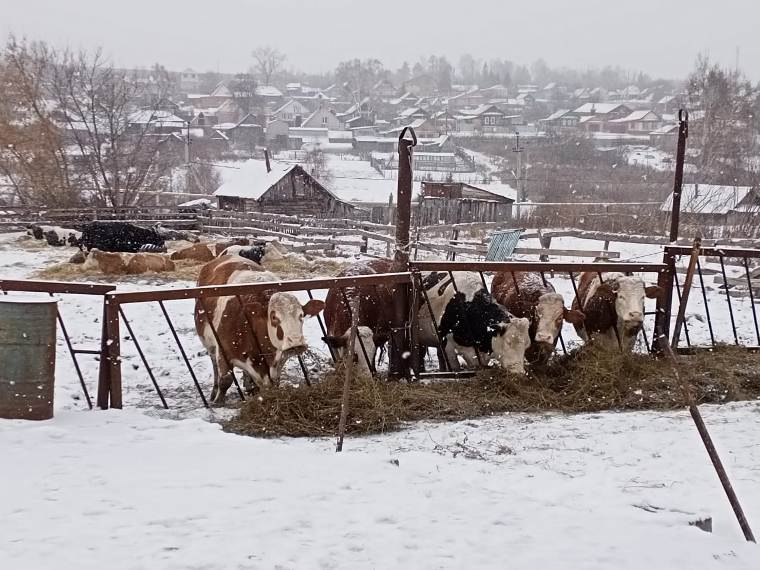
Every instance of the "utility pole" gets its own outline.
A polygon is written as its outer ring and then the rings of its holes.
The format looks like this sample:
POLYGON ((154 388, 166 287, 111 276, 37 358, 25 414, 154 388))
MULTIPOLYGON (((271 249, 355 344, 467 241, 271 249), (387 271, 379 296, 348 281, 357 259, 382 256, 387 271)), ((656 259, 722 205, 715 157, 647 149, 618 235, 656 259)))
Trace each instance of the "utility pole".
POLYGON ((520 203, 525 202, 527 198, 526 182, 525 175, 526 165, 523 159, 523 152, 526 150, 520 144, 519 131, 515 131, 515 145, 512 149, 512 152, 516 154, 517 168, 515 175, 515 179, 517 183, 517 196, 518 204, 516 210, 516 215, 519 220, 520 217, 520 203))

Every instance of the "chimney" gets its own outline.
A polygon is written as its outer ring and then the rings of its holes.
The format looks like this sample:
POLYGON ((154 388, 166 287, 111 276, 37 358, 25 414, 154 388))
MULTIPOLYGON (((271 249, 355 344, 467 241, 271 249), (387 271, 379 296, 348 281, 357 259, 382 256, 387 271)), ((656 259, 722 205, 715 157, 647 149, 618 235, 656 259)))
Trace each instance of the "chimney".
POLYGON ((266 165, 267 173, 271 172, 271 167, 270 162, 268 149, 264 149, 264 156, 266 165))

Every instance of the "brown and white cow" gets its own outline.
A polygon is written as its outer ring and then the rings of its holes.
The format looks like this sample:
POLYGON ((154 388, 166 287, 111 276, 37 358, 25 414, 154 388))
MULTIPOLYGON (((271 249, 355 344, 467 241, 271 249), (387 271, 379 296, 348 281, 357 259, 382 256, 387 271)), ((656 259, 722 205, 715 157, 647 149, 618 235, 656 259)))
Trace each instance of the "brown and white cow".
POLYGON ((601 280, 597 272, 586 272, 581 274, 578 290, 578 299, 573 300, 573 308, 581 310, 586 316, 583 324, 575 326, 577 333, 586 341, 592 340, 605 348, 629 351, 633 349, 637 337, 643 326, 645 306, 645 298, 657 298, 663 292, 659 286, 645 286, 641 277, 627 276, 621 273, 602 273, 601 280))
MULTIPOLYGON (((303 306, 293 294, 270 291, 241 295, 239 300, 235 295, 197 300, 195 314, 196 331, 211 357, 214 373, 214 389, 210 398, 216 403, 222 403, 229 388, 233 382, 232 367, 242 369, 260 388, 278 384, 283 365, 290 356, 300 354, 308 348, 303 332, 304 317, 314 316, 324 308, 324 301, 310 300, 303 306), (207 323, 211 320, 221 343, 220 348, 212 329, 207 323)), ((269 282, 280 281, 277 276, 264 270, 260 265, 239 256, 221 256, 202 266, 197 286, 269 282)))
POLYGON ((517 317, 527 318, 530 323, 529 333, 531 344, 525 355, 529 363, 541 364, 546 362, 554 351, 564 321, 581 326, 585 317, 580 310, 566 308, 563 297, 557 293, 552 284, 544 280, 539 272, 498 272, 494 277, 491 289, 494 299, 501 304, 511 313, 517 317))
MULTIPOLYGON (((325 342, 336 351, 338 358, 344 358, 347 353, 346 349, 349 344, 352 310, 357 311, 357 335, 354 348, 354 359, 365 374, 369 371, 367 359, 373 364, 378 349, 382 347, 389 341, 393 315, 392 307, 394 300, 393 287, 383 285, 369 286, 345 287, 345 299, 339 287, 330 289, 326 297, 324 314, 327 331, 325 342)), ((374 259, 354 264, 339 273, 337 277, 344 277, 392 272, 393 261, 385 259, 374 259)))
MULTIPOLYGON (((524 373, 525 352, 530 343, 528 319, 514 316, 503 306, 494 300, 485 287, 478 273, 464 272, 453 272, 453 281, 448 273, 435 272, 425 276, 423 283, 439 332, 444 342, 447 361, 455 371, 460 369, 457 354, 461 354, 469 366, 473 367, 487 364, 491 357, 495 357, 503 367, 514 373, 524 373)), ((423 346, 437 346, 437 339, 427 302, 423 302, 419 314, 418 339, 423 346)))
POLYGON ((131 256, 127 263, 126 270, 128 274, 142 274, 149 271, 156 272, 175 271, 176 267, 173 261, 163 255, 152 253, 137 253, 131 256))
POLYGON ((98 270, 105 274, 121 274, 126 273, 127 265, 123 255, 117 252, 105 252, 93 247, 87 255, 83 265, 83 269, 98 270))
POLYGON ((170 259, 177 261, 178 260, 191 260, 203 262, 211 261, 215 256, 209 244, 203 243, 196 243, 196 244, 179 249, 171 254, 170 259))

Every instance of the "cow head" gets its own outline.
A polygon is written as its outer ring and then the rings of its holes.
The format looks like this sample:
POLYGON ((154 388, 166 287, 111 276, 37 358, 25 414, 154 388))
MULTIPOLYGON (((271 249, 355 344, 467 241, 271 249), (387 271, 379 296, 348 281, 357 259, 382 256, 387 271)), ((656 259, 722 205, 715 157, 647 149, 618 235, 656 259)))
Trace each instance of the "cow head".
MULTIPOLYGON (((377 351, 377 347, 374 341, 374 334, 372 328, 365 326, 358 326, 354 347, 354 361, 358 366, 361 372, 366 373, 370 373, 370 369, 367 360, 374 364, 377 351)), ((343 335, 339 336, 326 336, 322 338, 332 349, 337 349, 339 355, 343 355, 349 343, 350 330, 343 335)))
POLYGON ((645 287, 642 278, 631 276, 622 276, 606 281, 600 285, 598 292, 603 296, 613 300, 619 328, 625 337, 633 337, 637 336, 642 327, 644 318, 644 308, 645 298, 658 298, 663 290, 657 286, 651 286, 645 287))
POLYGON ((539 297, 535 310, 536 330, 534 341, 542 353, 549 354, 553 351, 564 321, 580 325, 585 319, 585 315, 577 310, 570 310, 565 307, 563 297, 557 293, 547 293, 539 297))
POLYGON ((501 322, 495 326, 495 334, 491 341, 493 353, 498 360, 501 366, 512 373, 521 374, 525 373, 524 363, 525 353, 530 344, 529 327, 529 319, 512 317, 508 322, 501 322))
POLYGON ((303 333, 303 326, 304 318, 317 315, 324 308, 325 304, 322 300, 311 300, 302 306, 295 296, 289 293, 278 293, 271 294, 266 313, 268 335, 274 347, 283 352, 301 353, 307 349, 307 343, 303 333))

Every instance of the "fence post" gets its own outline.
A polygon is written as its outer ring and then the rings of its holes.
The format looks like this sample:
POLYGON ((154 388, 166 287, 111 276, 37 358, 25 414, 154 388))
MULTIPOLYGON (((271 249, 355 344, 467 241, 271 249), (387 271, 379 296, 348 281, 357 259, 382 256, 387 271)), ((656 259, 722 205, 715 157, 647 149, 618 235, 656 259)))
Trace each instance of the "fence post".
POLYGON ((665 349, 661 345, 661 338, 665 338, 666 344, 670 336, 670 322, 672 307, 674 280, 676 270, 675 261, 675 257, 666 245, 663 258, 663 263, 667 266, 666 270, 660 272, 657 284, 664 292, 657 298, 655 322, 655 333, 652 348, 653 352, 657 354, 662 355, 665 349))
POLYGON ((101 336, 101 341, 98 382, 97 401, 97 406, 101 409, 108 409, 109 405, 110 379, 110 367, 108 357, 108 333, 107 322, 108 318, 107 307, 107 299, 104 295, 103 302, 101 336))
MULTIPOLYGON (((413 128, 405 127, 399 135, 398 151, 399 155, 399 170, 397 188, 396 240, 394 258, 395 271, 409 272, 409 255, 412 187, 413 176, 412 171, 412 149, 417 143, 417 138, 413 128), (412 139, 404 138, 408 130, 412 139)), ((401 378, 409 376, 410 341, 407 332, 409 324, 409 284, 398 284, 396 288, 396 297, 389 355, 389 378, 401 378)))
POLYGON ((119 303, 112 297, 112 293, 106 296, 105 306, 107 338, 106 345, 107 357, 109 373, 109 392, 110 407, 119 409, 122 408, 122 390, 121 367, 119 320, 119 303))
POLYGON ((679 127, 673 193, 671 208, 671 225, 669 238, 671 242, 675 242, 678 238, 680 217, 680 208, 682 191, 684 162, 685 158, 686 140, 688 136, 688 112, 684 109, 679 109, 679 127))

